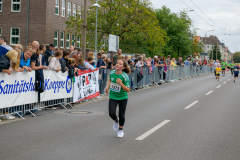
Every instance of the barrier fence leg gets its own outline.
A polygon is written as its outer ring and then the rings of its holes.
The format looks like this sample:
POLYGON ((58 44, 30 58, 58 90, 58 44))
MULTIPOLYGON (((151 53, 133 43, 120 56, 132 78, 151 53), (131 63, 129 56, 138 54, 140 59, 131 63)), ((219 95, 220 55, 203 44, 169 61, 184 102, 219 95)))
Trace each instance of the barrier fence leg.
POLYGON ((20 112, 16 112, 16 113, 20 118, 25 119, 18 113, 20 112))
POLYGON ((36 115, 31 112, 33 111, 29 110, 29 113, 32 114, 33 117, 36 117, 36 115))

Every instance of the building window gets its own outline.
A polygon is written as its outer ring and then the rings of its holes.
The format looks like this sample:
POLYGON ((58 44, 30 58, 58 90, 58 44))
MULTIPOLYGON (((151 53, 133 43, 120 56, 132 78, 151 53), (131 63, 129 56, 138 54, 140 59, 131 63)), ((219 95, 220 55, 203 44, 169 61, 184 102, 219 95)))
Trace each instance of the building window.
POLYGON ((71 16, 71 2, 68 2, 68 17, 71 16))
POLYGON ((11 28, 10 39, 10 45, 15 45, 19 43, 20 41, 20 28, 11 28))
POLYGON ((65 17, 65 11, 66 1, 64 0, 62 0, 62 17, 65 17))
POLYGON ((63 31, 62 33, 61 31, 61 39, 60 48, 64 48, 64 36, 65 36, 63 31))
POLYGON ((66 38, 66 48, 69 49, 70 45, 70 35, 71 34, 67 33, 66 38))
POLYGON ((78 6, 78 13, 80 20, 82 17, 81 16, 82 10, 82 6, 78 6))
POLYGON ((20 12, 20 8, 21 0, 12 0, 11 11, 12 12, 20 12))
POLYGON ((55 5, 55 15, 59 15, 59 0, 56 0, 55 5))
POLYGON ((54 44, 57 48, 58 46, 58 31, 56 29, 54 32, 54 44))
POLYGON ((2 34, 2 28, 0 26, 0 37, 2 34))
POLYGON ((76 4, 73 4, 73 17, 76 18, 76 4))
POLYGON ((77 39, 77 47, 80 48, 80 36, 78 36, 77 39))
POLYGON ((72 44, 75 48, 75 36, 76 35, 72 34, 72 44))
POLYGON ((0 0, 0 12, 2 12, 2 0, 0 0))

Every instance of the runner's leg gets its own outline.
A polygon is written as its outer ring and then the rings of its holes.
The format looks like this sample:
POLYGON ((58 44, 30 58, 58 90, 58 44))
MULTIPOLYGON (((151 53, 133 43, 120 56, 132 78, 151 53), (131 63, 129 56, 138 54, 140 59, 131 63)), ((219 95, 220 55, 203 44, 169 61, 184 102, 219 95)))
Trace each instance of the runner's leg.
POLYGON ((125 100, 121 100, 117 101, 119 102, 119 129, 122 129, 124 125, 125 121, 125 115, 127 104, 128 99, 123 99, 125 100))
POLYGON ((118 119, 116 113, 117 104, 118 104, 116 100, 112 99, 109 99, 109 115, 114 121, 118 121, 116 120, 118 119))

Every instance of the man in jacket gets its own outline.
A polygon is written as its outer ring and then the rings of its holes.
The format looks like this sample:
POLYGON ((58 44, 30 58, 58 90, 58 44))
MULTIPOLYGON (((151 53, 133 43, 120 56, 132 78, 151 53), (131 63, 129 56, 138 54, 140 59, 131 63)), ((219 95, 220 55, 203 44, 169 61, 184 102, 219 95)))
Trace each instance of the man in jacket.
POLYGON ((54 51, 54 47, 56 47, 52 44, 50 44, 49 48, 45 51, 45 55, 44 56, 47 67, 49 65, 49 61, 48 63, 49 57, 50 57, 55 54, 54 51))
POLYGON ((117 62, 119 56, 121 55, 122 51, 123 50, 119 49, 118 48, 117 53, 113 58, 113 66, 115 66, 117 62))

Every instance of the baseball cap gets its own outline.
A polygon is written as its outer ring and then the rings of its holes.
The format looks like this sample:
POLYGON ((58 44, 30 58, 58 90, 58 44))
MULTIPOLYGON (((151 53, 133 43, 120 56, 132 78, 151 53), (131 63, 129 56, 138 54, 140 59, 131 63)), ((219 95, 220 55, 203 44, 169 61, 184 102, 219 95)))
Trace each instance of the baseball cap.
POLYGON ((50 44, 51 47, 56 47, 52 44, 50 44))

